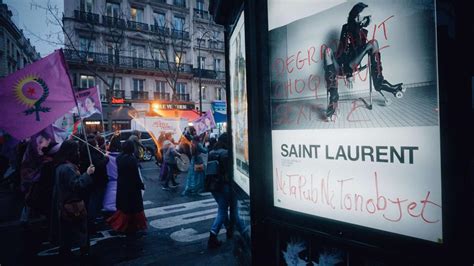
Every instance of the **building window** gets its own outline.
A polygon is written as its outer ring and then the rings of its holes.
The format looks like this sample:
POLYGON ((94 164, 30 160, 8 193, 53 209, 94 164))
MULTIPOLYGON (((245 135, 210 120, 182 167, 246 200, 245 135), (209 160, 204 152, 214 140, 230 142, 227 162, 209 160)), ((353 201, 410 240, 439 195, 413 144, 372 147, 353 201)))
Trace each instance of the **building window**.
POLYGON ((183 64, 185 60, 186 53, 184 52, 177 52, 175 55, 175 62, 177 66, 183 64))
POLYGON ((201 89, 201 94, 202 100, 207 100, 208 96, 207 98, 207 88, 206 86, 202 86, 201 89))
POLYGON ((145 80, 139 79, 133 79, 133 90, 136 91, 144 91, 144 84, 145 80))
POLYGON ((106 15, 110 17, 119 18, 121 13, 120 10, 120 5, 116 3, 107 2, 106 5, 106 15))
POLYGON ((174 30, 179 31, 183 31, 184 27, 185 19, 183 17, 175 16, 173 19, 173 24, 174 30))
POLYGON ((198 57, 198 64, 201 69, 205 69, 205 57, 199 56, 198 57))
POLYGON ((155 91, 161 93, 165 93, 166 91, 166 82, 164 81, 156 81, 156 86, 155 91))
POLYGON ((225 98, 225 89, 223 88, 216 88, 216 100, 224 100, 225 98))
POLYGON ((132 45, 131 48, 131 56, 137 58, 144 58, 145 56, 145 48, 144 46, 132 45))
POLYGON ((140 9, 132 7, 131 10, 131 20, 137 22, 143 23, 144 21, 144 13, 143 9, 140 9))
POLYGON ((154 18, 154 22, 155 26, 164 27, 165 27, 166 23, 166 21, 165 14, 160 12, 154 12, 153 14, 154 18))
POLYGON ((81 74, 80 77, 80 88, 85 89, 90 88, 94 86, 95 86, 95 80, 94 76, 84 75, 81 74))
POLYGON ((94 40, 88 39, 89 38, 84 38, 80 37, 79 40, 79 51, 89 52, 93 52, 94 50, 94 40))
MULTIPOLYGON (((115 77, 114 88, 113 90, 121 90, 122 86, 122 78, 120 77, 115 77)), ((113 79, 112 77, 108 77, 107 80, 108 84, 112 84, 113 79)))
POLYGON ((221 67, 220 68, 221 64, 221 59, 214 59, 214 70, 216 71, 220 71, 221 67))
POLYGON ((176 84, 176 90, 177 94, 186 94, 186 83, 184 83, 180 82, 176 84))
POLYGON ((153 51, 153 56, 154 60, 165 61, 166 61, 166 54, 164 49, 156 49, 156 47, 153 51))
POLYGON ((85 12, 92 12, 93 6, 93 0, 80 0, 80 11, 85 12))
POLYGON ((202 11, 206 10, 204 8, 204 0, 196 0, 196 8, 201 11, 202 11))

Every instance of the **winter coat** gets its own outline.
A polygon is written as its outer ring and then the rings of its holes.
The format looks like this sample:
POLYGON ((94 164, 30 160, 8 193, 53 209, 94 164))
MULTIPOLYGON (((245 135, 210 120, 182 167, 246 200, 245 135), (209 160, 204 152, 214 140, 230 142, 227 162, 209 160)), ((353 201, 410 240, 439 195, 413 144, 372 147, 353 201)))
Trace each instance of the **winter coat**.
POLYGON ((144 189, 144 185, 141 180, 139 174, 138 165, 138 161, 133 154, 121 154, 116 158, 117 166, 117 172, 118 176, 116 204, 117 210, 119 210, 126 214, 131 214, 138 213, 144 210, 143 206, 143 202, 141 190, 144 189))

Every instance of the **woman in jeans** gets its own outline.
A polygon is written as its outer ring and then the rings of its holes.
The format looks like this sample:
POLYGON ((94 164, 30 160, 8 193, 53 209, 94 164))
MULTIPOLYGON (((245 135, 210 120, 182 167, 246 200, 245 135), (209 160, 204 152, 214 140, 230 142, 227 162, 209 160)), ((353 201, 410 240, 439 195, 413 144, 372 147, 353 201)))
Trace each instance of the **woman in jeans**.
POLYGON ((221 226, 225 225, 227 229, 226 235, 228 239, 232 237, 233 233, 233 228, 232 211, 229 218, 229 210, 231 203, 231 197, 230 180, 228 176, 228 169, 227 171, 228 161, 227 134, 223 133, 219 138, 213 149, 209 154, 209 161, 217 159, 219 163, 218 171, 219 181, 219 189, 211 192, 218 205, 218 210, 217 215, 210 229, 210 236, 208 242, 208 248, 218 248, 222 243, 217 239, 221 226))

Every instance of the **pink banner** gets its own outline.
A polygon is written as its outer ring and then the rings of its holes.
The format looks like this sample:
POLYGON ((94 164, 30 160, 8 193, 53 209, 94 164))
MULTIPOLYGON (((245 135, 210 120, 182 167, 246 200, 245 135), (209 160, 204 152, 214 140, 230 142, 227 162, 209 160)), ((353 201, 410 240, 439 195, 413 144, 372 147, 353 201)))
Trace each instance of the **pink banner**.
POLYGON ((205 115, 203 115, 199 118, 192 122, 196 130, 196 133, 199 135, 203 133, 216 127, 216 126, 213 115, 212 116, 212 111, 209 110, 205 115))
POLYGON ((75 93, 77 99, 80 115, 83 118, 89 118, 89 120, 101 120, 102 114, 102 108, 99 96, 98 90, 95 86, 86 90, 82 90, 75 93))

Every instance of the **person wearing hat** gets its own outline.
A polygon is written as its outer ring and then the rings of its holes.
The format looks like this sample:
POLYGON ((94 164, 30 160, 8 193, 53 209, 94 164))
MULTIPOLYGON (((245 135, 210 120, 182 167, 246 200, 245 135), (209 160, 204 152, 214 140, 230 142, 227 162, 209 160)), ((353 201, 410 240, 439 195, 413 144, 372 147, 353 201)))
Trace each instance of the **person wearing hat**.
POLYGON ((404 95, 401 93, 402 87, 402 83, 393 85, 383 78, 381 56, 378 43, 376 39, 369 40, 367 27, 371 21, 371 16, 361 14, 367 9, 368 5, 362 2, 360 2, 353 6, 348 15, 347 23, 343 25, 336 53, 330 48, 326 48, 324 59, 326 85, 329 96, 329 104, 326 113, 327 118, 331 118, 335 112, 339 98, 337 80, 337 75, 344 75, 350 87, 352 86, 352 74, 357 71, 364 56, 369 54, 372 80, 376 91, 387 91, 400 98, 404 95))

